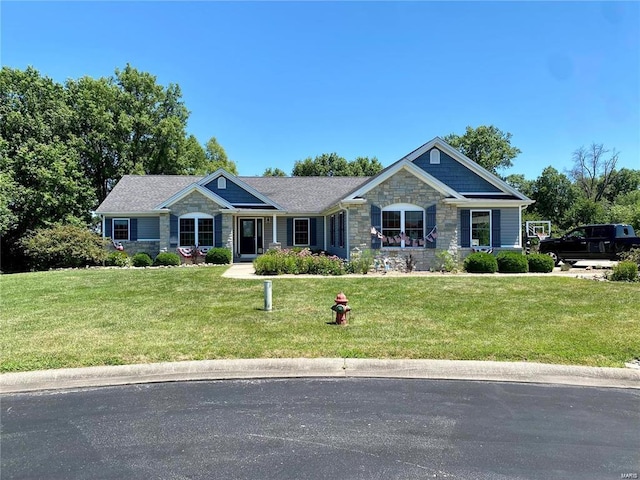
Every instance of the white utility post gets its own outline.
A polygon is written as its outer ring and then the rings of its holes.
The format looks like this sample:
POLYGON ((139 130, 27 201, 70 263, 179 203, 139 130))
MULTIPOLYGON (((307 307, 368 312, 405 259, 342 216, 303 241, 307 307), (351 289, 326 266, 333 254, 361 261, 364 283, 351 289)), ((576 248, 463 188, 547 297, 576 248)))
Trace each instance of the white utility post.
POLYGON ((265 281, 264 282, 264 310, 267 311, 272 311, 272 281, 268 280, 267 280, 265 281))

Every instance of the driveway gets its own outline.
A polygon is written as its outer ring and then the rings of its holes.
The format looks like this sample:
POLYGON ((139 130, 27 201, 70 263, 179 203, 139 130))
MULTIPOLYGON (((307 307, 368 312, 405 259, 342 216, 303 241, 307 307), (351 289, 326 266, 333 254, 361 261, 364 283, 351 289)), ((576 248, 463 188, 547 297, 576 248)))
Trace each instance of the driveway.
POLYGON ((636 478, 640 471, 640 390, 629 389, 449 380, 341 378, 309 378, 303 379, 236 380, 164 383, 12 394, 2 396, 2 478, 93 479, 419 479, 426 478, 473 479, 605 479, 636 478))

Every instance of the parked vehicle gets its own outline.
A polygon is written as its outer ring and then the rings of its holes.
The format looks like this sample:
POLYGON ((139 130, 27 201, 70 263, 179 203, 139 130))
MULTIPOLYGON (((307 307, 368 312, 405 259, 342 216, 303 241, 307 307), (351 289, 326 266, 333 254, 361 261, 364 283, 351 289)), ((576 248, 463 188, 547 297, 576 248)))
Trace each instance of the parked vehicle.
POLYGON ((579 226, 560 238, 548 238, 541 241, 539 247, 539 252, 547 254, 554 258, 557 265, 560 261, 569 262, 597 259, 602 260, 618 260, 619 254, 634 248, 640 248, 640 238, 636 236, 632 226, 624 224, 599 224, 593 225, 579 226))

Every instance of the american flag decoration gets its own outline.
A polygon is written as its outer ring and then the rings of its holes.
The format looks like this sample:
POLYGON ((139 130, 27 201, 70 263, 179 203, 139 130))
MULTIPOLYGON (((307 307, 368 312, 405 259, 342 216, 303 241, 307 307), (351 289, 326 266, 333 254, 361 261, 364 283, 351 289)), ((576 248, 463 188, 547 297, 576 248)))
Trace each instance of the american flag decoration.
POLYGON ((436 240, 438 235, 437 232, 437 226, 434 226, 430 233, 427 235, 426 240, 432 243, 436 240))
POLYGON ((370 231, 371 235, 375 236, 379 239, 384 240, 385 237, 383 236, 381 232, 379 232, 376 228, 372 226, 370 231))

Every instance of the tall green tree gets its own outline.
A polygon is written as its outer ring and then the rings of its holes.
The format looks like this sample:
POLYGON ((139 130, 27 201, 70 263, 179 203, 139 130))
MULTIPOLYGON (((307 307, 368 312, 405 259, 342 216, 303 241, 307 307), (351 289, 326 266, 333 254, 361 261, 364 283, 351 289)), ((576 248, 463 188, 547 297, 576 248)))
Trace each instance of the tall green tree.
POLYGON ((181 173, 192 175, 206 175, 211 172, 209 169, 207 156, 204 149, 197 139, 194 135, 189 135, 185 142, 183 150, 183 154, 186 159, 189 159, 186 169, 181 173))
POLYGON ((377 158, 359 157, 350 162, 336 153, 324 153, 314 158, 308 157, 306 159, 295 161, 292 176, 370 176, 375 175, 380 172, 383 168, 377 158))
POLYGON ((347 160, 336 153, 324 153, 314 158, 308 157, 306 159, 295 161, 291 176, 349 176, 350 172, 347 160))
POLYGON ((207 160, 206 167, 207 173, 211 173, 220 168, 224 169, 228 172, 238 176, 236 163, 233 161, 228 159, 225 149, 220 145, 215 137, 211 137, 207 142, 205 146, 205 155, 207 160))
POLYGON ((372 176, 376 175, 383 169, 382 165, 376 157, 371 158, 367 157, 358 157, 349 163, 350 176, 372 176))
POLYGON ((498 170, 513 167, 512 160, 522 152, 518 148, 511 145, 511 141, 512 133, 504 132, 492 125, 490 126, 480 126, 475 129, 467 125, 464 135, 459 135, 452 133, 443 137, 446 142, 483 167, 493 173, 497 173, 498 170))
POLYGON ((640 191, 640 170, 623 168, 614 173, 613 177, 609 185, 605 191, 604 196, 608 201, 613 202, 620 196, 626 195, 626 194, 640 191))
POLYGON ((533 187, 534 181, 526 179, 523 174, 511 174, 504 178, 507 184, 514 188, 528 197, 531 197, 533 191, 533 187))
POLYGON ((104 199, 118 179, 134 170, 135 161, 130 151, 130 134, 132 126, 132 119, 125 108, 125 99, 123 93, 111 78, 99 78, 83 77, 77 80, 67 80, 66 87, 69 104, 73 113, 73 120, 70 131, 74 135, 73 144, 80 155, 80 164, 86 176, 91 182, 95 190, 98 203, 104 199))
POLYGON ((285 177, 287 176, 286 172, 285 172, 279 168, 266 168, 262 176, 265 177, 271 176, 276 177, 285 177))
POLYGON ((67 102, 67 93, 63 87, 29 66, 25 71, 4 67, 0 72, 0 207, 7 214, 7 218, 0 222, 2 268, 6 270, 21 269, 25 263, 19 240, 31 230, 59 223, 86 223, 95 204, 95 193, 80 166, 79 157, 71 127, 74 113, 67 102))
POLYGON ((550 220, 554 226, 564 229, 572 223, 570 216, 570 212, 576 200, 577 194, 571 182, 567 176, 559 172, 551 166, 545 168, 540 176, 533 184, 531 198, 536 201, 533 207, 543 220, 550 220))
POLYGON ((186 126, 189 114, 181 98, 181 91, 178 85, 170 84, 165 88, 158 84, 155 76, 138 70, 128 65, 122 70, 116 69, 114 80, 121 90, 123 110, 129 121, 128 142, 128 154, 137 172, 151 174, 179 174, 188 169, 189 159, 184 157, 186 134, 186 126))

